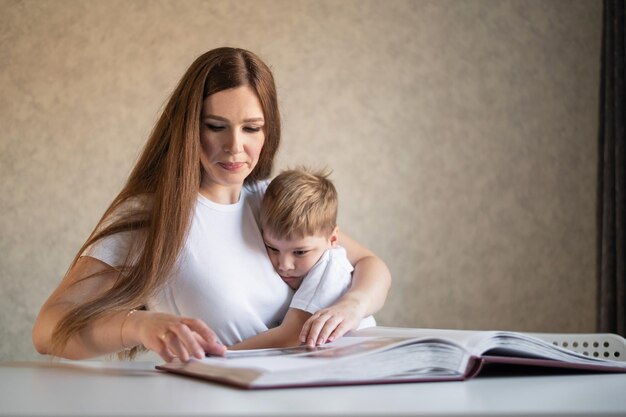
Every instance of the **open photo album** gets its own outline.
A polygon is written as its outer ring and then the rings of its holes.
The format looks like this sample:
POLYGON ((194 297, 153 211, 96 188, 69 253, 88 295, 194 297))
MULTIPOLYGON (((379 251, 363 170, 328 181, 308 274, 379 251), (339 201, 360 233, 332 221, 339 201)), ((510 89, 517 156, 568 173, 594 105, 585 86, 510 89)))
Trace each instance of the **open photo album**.
POLYGON ((614 334, 547 334, 500 331, 480 331, 373 327, 352 332, 337 341, 313 348, 302 346, 287 348, 228 351, 225 357, 208 357, 202 360, 192 359, 186 363, 178 361, 158 365, 156 369, 249 389, 413 382, 460 381, 474 377, 490 367, 506 366, 518 369, 569 370, 580 372, 626 372, 626 339, 614 334))

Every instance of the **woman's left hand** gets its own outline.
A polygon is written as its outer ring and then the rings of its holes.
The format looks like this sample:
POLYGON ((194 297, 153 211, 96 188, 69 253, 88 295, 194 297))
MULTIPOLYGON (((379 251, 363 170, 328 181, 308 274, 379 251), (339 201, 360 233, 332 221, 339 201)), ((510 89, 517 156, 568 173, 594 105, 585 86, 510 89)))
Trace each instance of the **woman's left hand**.
POLYGON ((357 328, 361 320, 364 316, 365 308, 355 299, 343 297, 344 298, 328 308, 322 309, 313 314, 303 325, 299 338, 300 342, 310 346, 320 345, 337 339, 341 337, 349 331, 357 328))

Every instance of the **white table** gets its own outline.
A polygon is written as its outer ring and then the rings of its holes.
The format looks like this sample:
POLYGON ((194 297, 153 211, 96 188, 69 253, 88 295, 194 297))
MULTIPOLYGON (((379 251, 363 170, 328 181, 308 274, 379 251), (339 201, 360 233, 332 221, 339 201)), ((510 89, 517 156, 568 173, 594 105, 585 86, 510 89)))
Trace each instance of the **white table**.
POLYGON ((592 416, 626 415, 626 374, 588 374, 584 375, 479 377, 465 382, 419 383, 339 387, 246 391, 153 370, 155 363, 147 362, 63 361, 59 362, 0 362, 0 416, 238 416, 351 416, 470 416, 563 416, 567 415, 592 416))

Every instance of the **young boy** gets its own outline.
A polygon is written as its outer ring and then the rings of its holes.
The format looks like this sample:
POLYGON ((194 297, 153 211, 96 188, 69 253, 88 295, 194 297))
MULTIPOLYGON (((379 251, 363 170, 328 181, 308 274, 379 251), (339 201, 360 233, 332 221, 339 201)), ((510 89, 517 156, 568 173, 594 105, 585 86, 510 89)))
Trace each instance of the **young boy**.
MULTIPOLYGON (((335 303, 350 286, 353 268, 347 258, 346 250, 338 245, 338 228, 336 224, 338 202, 336 189, 325 173, 300 169, 285 171, 278 175, 269 185, 262 201, 260 211, 260 222, 267 251, 273 266, 282 279, 295 291, 290 307, 281 325, 230 347, 230 349, 244 349, 294 346, 299 344, 299 333, 305 321, 314 313, 335 303)), ((361 321, 359 328, 376 326, 374 318, 370 316, 361 321)))

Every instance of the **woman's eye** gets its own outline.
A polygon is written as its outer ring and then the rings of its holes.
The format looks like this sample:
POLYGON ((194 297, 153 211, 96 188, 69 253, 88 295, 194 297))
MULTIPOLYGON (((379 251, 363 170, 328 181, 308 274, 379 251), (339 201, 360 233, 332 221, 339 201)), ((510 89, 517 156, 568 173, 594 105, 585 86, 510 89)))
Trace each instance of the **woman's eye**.
POLYGON ((244 131, 251 133, 255 133, 260 131, 262 129, 259 127, 243 127, 244 131))
POLYGON ((206 127, 210 130, 216 132, 218 132, 223 130, 226 128, 223 126, 216 125, 210 124, 206 124, 206 127))

